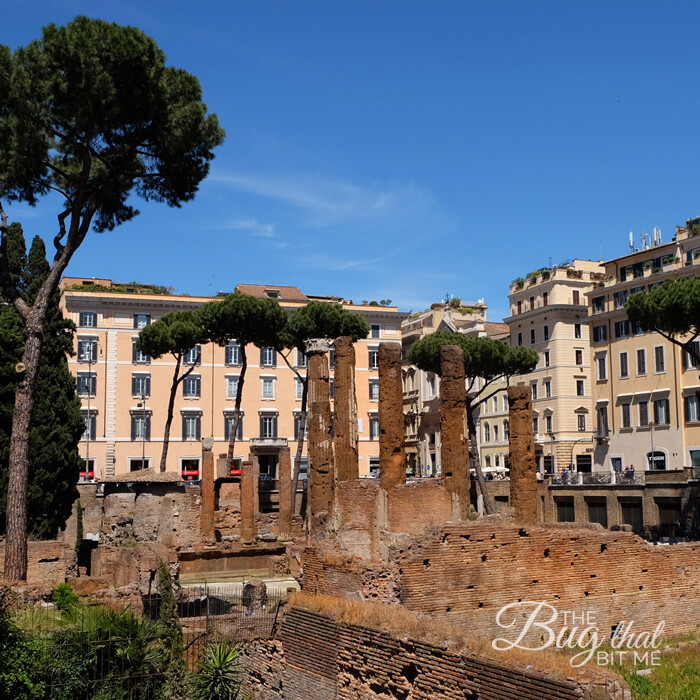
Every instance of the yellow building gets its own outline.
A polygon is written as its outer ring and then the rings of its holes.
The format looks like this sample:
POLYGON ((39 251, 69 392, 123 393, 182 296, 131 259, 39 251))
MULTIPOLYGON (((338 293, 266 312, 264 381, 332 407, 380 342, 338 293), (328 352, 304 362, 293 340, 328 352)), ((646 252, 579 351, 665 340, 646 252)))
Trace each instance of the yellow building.
MULTIPOLYGON (((76 323, 76 356, 69 358, 69 365, 76 378, 87 428, 79 450, 89 462, 88 472, 99 478, 159 465, 169 396, 175 360, 167 355, 155 361, 137 352, 134 345, 139 329, 171 311, 197 308, 212 298, 168 295, 167 290, 141 285, 117 285, 106 279, 65 278, 62 285, 62 311, 76 323)), ((203 345, 199 364, 178 389, 169 445, 167 468, 193 480, 200 476, 201 437, 214 437, 214 455, 225 452, 233 417, 235 395, 240 373, 240 349, 233 339, 226 348, 211 344, 203 345)), ((272 348, 247 347, 248 364, 242 402, 242 423, 235 445, 235 458, 240 461, 251 453, 258 454, 262 473, 276 477, 279 449, 288 445, 294 454, 297 446, 298 416, 301 406, 301 387, 294 372, 272 348)), ((371 328, 370 337, 356 344, 360 474, 366 475, 379 466, 377 353, 379 341, 400 342, 400 325, 404 316, 394 307, 359 305, 334 297, 310 296, 291 286, 239 285, 240 292, 261 297, 271 297, 291 311, 314 300, 343 304, 346 309, 365 318, 371 328)), ((290 363, 305 375, 306 358, 295 350, 289 355, 290 363)), ((198 354, 195 350, 188 359, 192 363, 198 354)))
POLYGON ((510 288, 510 316, 504 321, 509 325, 511 345, 526 345, 538 353, 540 359, 533 373, 512 378, 513 383, 530 385, 532 389, 536 456, 541 473, 553 474, 566 468, 574 468, 581 472, 590 472, 593 467, 594 433, 593 392, 586 293, 603 280, 603 268, 600 262, 577 259, 566 265, 540 270, 513 282, 510 288))
POLYGON ((632 465, 636 471, 647 470, 676 469, 686 466, 700 466, 700 421, 699 402, 700 382, 699 369, 688 354, 656 332, 644 333, 627 320, 624 305, 630 295, 638 291, 649 290, 665 280, 698 274, 700 270, 700 239, 694 227, 678 227, 673 241, 663 244, 658 229, 653 236, 643 235, 639 248, 622 257, 605 262, 605 283, 589 292, 589 320, 594 368, 594 397, 597 416, 596 465, 603 469, 619 471, 632 465))

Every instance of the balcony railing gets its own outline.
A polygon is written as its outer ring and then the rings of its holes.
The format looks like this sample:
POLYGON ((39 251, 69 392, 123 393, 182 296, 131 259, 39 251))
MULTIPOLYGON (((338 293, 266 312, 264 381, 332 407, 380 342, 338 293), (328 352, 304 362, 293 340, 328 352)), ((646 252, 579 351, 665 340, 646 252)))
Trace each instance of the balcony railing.
POLYGON ((549 481, 550 485, 584 486, 599 485, 644 485, 646 481, 644 473, 638 474, 628 474, 613 472, 595 472, 589 473, 579 472, 566 475, 561 474, 550 476, 549 481))

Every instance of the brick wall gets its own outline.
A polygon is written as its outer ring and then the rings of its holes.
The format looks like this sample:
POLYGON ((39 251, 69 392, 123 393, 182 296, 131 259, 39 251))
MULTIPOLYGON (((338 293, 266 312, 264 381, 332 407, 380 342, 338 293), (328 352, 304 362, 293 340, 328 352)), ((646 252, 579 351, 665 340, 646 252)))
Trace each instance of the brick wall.
MULTIPOLYGON (((71 548, 65 548, 63 540, 51 540, 47 541, 28 541, 28 561, 27 584, 52 588, 65 581, 68 569, 75 567, 75 551, 71 548)), ((0 571, 4 569, 5 542, 0 542, 0 571)))
POLYGON ((277 641, 256 644, 248 653, 245 690, 258 700, 354 700, 358 698, 439 698, 466 700, 580 700, 587 698, 632 698, 624 682, 611 676, 597 678, 590 672, 585 682, 533 670, 524 670, 475 655, 455 652, 446 645, 429 644, 372 627, 342 623, 328 615, 296 607, 286 613, 277 641))

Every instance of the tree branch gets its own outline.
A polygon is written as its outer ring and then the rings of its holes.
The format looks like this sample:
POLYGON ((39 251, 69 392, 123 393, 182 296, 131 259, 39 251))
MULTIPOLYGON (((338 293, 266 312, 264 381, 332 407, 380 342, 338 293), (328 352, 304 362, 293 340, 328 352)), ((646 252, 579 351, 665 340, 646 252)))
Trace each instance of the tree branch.
POLYGON ((0 201, 0 277, 1 297, 14 306, 20 315, 26 320, 31 310, 19 293, 12 278, 12 273, 9 260, 7 254, 7 235, 9 230, 8 217, 0 201))

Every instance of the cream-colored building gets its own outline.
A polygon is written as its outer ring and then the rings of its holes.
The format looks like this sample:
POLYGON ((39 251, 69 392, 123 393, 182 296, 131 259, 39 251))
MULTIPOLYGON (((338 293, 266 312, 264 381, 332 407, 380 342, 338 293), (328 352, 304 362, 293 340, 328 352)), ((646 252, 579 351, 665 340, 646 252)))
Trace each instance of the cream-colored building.
POLYGON ((656 332, 643 332, 628 321, 624 305, 630 295, 638 291, 649 290, 665 280, 698 274, 700 270, 700 235, 691 235, 698 230, 692 227, 677 227, 675 238, 669 243, 661 243, 661 233, 657 229, 652 236, 643 236, 640 247, 626 255, 606 262, 604 285, 588 291, 593 370, 597 430, 595 458, 597 468, 619 471, 633 465, 636 472, 644 470, 677 469, 687 466, 700 466, 700 367, 696 366, 688 354, 656 332))
MULTIPOLYGON (((169 355, 155 360, 138 353, 134 345, 139 329, 173 310, 195 309, 213 298, 168 295, 165 290, 144 285, 117 285, 106 279, 65 278, 62 287, 62 312, 76 323, 76 355, 68 359, 76 380, 88 429, 79 449, 89 463, 88 471, 98 478, 150 467, 159 467, 169 394, 175 362, 169 355)), ((213 344, 202 345, 200 362, 178 389, 166 467, 188 479, 200 478, 201 437, 214 437, 214 455, 225 452, 233 417, 235 394, 241 370, 240 348, 233 339, 226 348, 213 344)), ((257 453, 262 473, 276 478, 279 449, 288 445, 295 454, 302 389, 294 372, 274 349, 247 347, 248 364, 242 402, 242 423, 235 445, 235 458, 241 460, 257 453)), ((394 307, 355 304, 338 298, 307 295, 294 286, 238 285, 241 292, 261 297, 271 297, 291 311, 314 300, 343 304, 346 309, 365 318, 371 328, 370 337, 356 343, 360 474, 366 475, 379 467, 378 389, 377 354, 380 341, 401 343, 400 326, 405 316, 394 307)), ((306 358, 294 349, 288 359, 304 376, 306 370, 306 358)), ((196 359, 196 350, 187 361, 196 359)))
POLYGON ((579 471, 591 472, 593 465, 595 418, 593 412, 593 388, 586 293, 603 280, 603 268, 600 262, 575 259, 566 265, 539 270, 511 283, 509 296, 510 316, 504 321, 510 326, 510 341, 513 346, 524 345, 536 351, 540 359, 533 373, 512 378, 513 384, 526 384, 532 387, 536 459, 540 472, 553 474, 572 467, 579 471))

